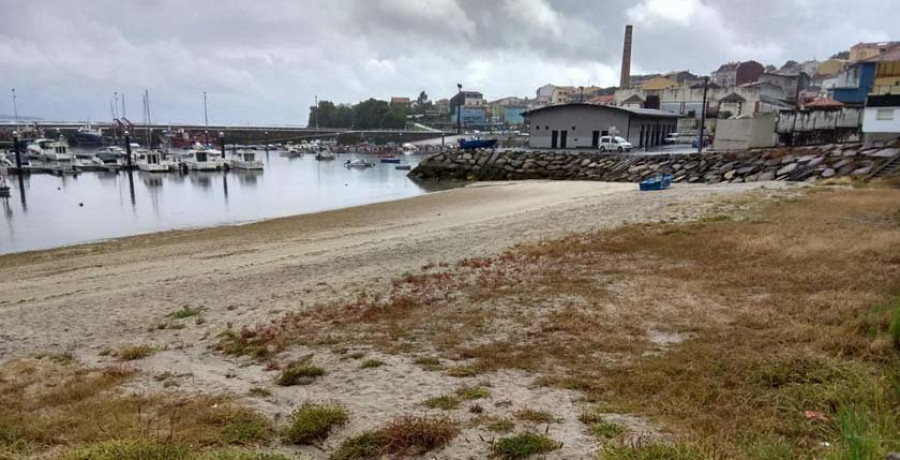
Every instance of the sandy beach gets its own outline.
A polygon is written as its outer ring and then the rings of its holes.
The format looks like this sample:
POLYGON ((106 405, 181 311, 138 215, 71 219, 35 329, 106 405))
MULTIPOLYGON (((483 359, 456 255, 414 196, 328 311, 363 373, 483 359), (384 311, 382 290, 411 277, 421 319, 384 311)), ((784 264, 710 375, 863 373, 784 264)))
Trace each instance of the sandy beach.
MULTIPOLYGON (((452 391, 461 381, 418 368, 408 356, 364 350, 388 364, 361 378, 356 364, 328 346, 302 345, 285 351, 287 357, 312 352, 329 373, 311 386, 272 387, 272 373, 248 358, 226 356, 212 348, 217 334, 226 329, 265 324, 287 314, 370 287, 376 289, 427 264, 452 263, 465 258, 494 256, 514 245, 640 222, 678 222, 694 220, 732 202, 735 197, 776 195, 796 186, 773 183, 677 186, 663 193, 639 193, 636 185, 587 182, 523 182, 479 184, 404 200, 241 225, 143 235, 100 243, 0 256, 0 363, 39 353, 69 353, 86 366, 102 366, 115 361, 102 351, 137 344, 150 344, 163 350, 143 360, 130 362, 140 373, 126 388, 138 392, 193 392, 245 395, 251 387, 271 386, 272 397, 250 400, 246 403, 279 421, 299 403, 310 400, 337 400, 353 414, 350 424, 318 448, 304 447, 297 451, 312 458, 327 458, 329 449, 347 437, 378 425, 391 414, 426 411, 419 404, 423 399, 452 391), (202 309, 202 320, 174 328, 164 326, 172 312, 185 307, 202 309), (152 377, 163 373, 174 376, 170 385, 152 377)), ((579 397, 576 391, 532 385, 534 377, 523 371, 503 370, 462 380, 488 385, 498 401, 511 401, 511 409, 497 409, 500 414, 524 407, 547 409, 561 419, 547 430, 564 445, 547 458, 589 458, 597 443, 578 425, 579 397)), ((489 452, 477 429, 469 428, 447 448, 434 455, 438 458, 482 458, 489 452)), ((655 431, 647 420, 622 414, 621 419, 635 431, 655 431)))

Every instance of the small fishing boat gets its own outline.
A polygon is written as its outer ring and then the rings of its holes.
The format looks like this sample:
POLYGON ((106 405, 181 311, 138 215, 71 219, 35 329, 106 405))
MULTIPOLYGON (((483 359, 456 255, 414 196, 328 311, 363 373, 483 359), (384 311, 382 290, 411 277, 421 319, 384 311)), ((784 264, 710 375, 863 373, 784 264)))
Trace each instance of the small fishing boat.
POLYGON ((461 149, 466 150, 473 150, 483 148, 493 148, 497 143, 497 139, 489 139, 485 140, 477 139, 471 140, 461 140, 459 145, 461 149))
POLYGON ((353 160, 349 160, 343 164, 348 168, 365 168, 374 167, 375 163, 370 162, 360 159, 353 160))
POLYGON ((669 188, 673 177, 670 175, 657 175, 640 182, 639 187, 641 191, 658 191, 663 190, 669 188))
POLYGON ((406 164, 396 165, 395 168, 397 170, 411 170, 412 166, 413 165, 406 164))
POLYGON ((69 162, 73 160, 73 156, 68 151, 68 144, 62 136, 58 140, 44 139, 37 139, 27 147, 28 156, 34 159, 38 159, 46 161, 69 162))
POLYGON ((256 159, 256 152, 248 149, 242 149, 237 152, 237 156, 231 159, 230 164, 232 168, 246 170, 262 170, 264 167, 262 162, 256 159))
POLYGON ((300 145, 296 145, 292 144, 287 146, 283 156, 290 158, 295 158, 303 156, 304 152, 300 145))
POLYGON ((392 157, 383 157, 379 158, 380 163, 394 164, 398 164, 402 161, 398 158, 394 157, 390 156, 392 157))
POLYGON ((185 152, 183 158, 183 162, 188 169, 196 171, 216 171, 224 166, 220 152, 214 149, 196 149, 185 152))
POLYGON ((335 155, 331 152, 326 150, 324 151, 317 152, 315 158, 320 161, 327 160, 335 160, 335 155))
POLYGON ((141 171, 154 173, 155 172, 167 172, 170 170, 170 166, 163 153, 156 151, 143 151, 138 157, 137 164, 137 168, 141 171))

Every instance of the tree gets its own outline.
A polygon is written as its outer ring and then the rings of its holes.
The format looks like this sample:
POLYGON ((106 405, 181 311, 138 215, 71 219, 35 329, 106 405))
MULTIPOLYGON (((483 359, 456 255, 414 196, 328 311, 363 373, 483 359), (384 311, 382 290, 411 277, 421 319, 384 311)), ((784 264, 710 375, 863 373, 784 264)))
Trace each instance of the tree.
POLYGON ((336 118, 335 128, 353 128, 355 125, 356 112, 353 106, 346 104, 342 104, 337 107, 335 119, 336 118))
POLYGON ((416 101, 420 106, 425 105, 428 101, 429 100, 427 95, 425 91, 421 91, 416 101))
POLYGON ((335 127, 336 119, 336 105, 332 102, 322 100, 324 101, 319 101, 318 106, 314 106, 310 107, 310 113, 308 123, 308 127, 335 127))
POLYGON ((832 59, 849 59, 850 55, 850 51, 841 51, 839 52, 834 54, 829 58, 832 59))

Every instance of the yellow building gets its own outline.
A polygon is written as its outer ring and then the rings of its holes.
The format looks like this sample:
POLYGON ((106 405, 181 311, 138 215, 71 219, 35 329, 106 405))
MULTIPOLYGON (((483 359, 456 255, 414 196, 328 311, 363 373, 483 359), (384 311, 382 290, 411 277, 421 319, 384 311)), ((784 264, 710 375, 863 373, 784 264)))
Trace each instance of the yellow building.
POLYGON ((846 64, 850 61, 847 60, 839 59, 828 59, 828 60, 821 62, 816 69, 815 74, 821 76, 828 76, 835 75, 841 72, 846 64))
POLYGON ((559 104, 566 103, 569 99, 570 96, 578 91, 578 89, 574 87, 568 86, 558 86, 553 89, 553 91, 550 102, 552 104, 559 104))
POLYGON ((647 81, 642 84, 642 89, 647 91, 652 90, 661 90, 675 88, 681 85, 677 82, 665 77, 657 77, 647 81))

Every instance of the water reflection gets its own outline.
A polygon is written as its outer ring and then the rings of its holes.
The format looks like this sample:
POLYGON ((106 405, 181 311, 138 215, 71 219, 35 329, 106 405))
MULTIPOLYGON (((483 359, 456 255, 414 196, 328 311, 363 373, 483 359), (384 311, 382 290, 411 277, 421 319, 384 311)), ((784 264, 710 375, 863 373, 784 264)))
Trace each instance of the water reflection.
MULTIPOLYGON (((378 163, 377 157, 366 155, 341 155, 334 161, 317 161, 311 156, 290 159, 272 151, 268 156, 260 152, 259 159, 265 163, 265 171, 198 172, 153 174, 142 172, 85 172, 75 177, 37 174, 17 179, 19 200, 9 199, 3 203, 2 218, 5 224, 0 226, 0 253, 44 248, 154 231, 241 222, 306 213, 402 198, 427 193, 428 189, 407 179, 405 171, 395 170, 393 164, 381 164, 362 170, 344 168, 344 161, 359 158, 378 163)), ((405 160, 414 165, 421 157, 409 156, 405 160)))

